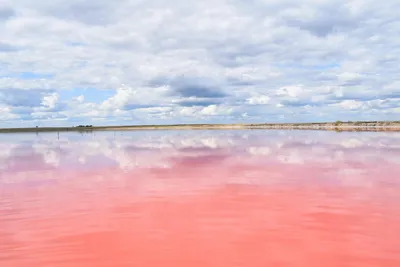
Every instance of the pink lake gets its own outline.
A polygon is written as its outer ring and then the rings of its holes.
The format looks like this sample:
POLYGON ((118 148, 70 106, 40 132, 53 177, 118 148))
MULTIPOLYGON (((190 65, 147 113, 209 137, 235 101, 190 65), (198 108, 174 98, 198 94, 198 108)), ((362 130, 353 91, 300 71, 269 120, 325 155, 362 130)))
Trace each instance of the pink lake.
POLYGON ((160 131, 72 133, 0 134, 0 267, 112 267, 116 266, 161 267, 234 267, 238 266, 255 267, 277 266, 310 267, 400 267, 400 133, 342 133, 318 131, 276 131, 248 130, 244 131, 160 131))

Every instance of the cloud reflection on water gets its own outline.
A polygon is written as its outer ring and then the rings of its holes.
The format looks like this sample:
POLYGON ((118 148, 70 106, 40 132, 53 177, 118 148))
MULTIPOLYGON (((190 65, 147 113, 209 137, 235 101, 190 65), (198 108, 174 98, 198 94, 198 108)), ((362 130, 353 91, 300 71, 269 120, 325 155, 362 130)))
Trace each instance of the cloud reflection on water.
POLYGON ((12 267, 27 266, 135 266, 284 266, 313 267, 324 261, 324 266, 373 266, 392 267, 400 265, 399 208, 400 135, 393 133, 348 133, 293 131, 146 131, 140 132, 98 132, 82 135, 71 133, 28 135, 0 135, 0 241, 0 265, 12 267))

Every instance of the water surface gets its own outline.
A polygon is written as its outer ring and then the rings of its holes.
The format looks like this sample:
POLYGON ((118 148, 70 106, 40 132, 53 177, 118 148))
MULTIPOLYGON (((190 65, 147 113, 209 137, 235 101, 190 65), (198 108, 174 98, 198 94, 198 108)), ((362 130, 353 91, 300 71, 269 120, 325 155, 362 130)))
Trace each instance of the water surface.
POLYGON ((400 267, 400 135, 396 133, 341 133, 317 131, 278 131, 247 130, 243 131, 163 131, 72 133, 0 134, 0 267, 40 266, 44 267, 151 266, 176 267, 277 266, 314 267, 319 266, 400 267))

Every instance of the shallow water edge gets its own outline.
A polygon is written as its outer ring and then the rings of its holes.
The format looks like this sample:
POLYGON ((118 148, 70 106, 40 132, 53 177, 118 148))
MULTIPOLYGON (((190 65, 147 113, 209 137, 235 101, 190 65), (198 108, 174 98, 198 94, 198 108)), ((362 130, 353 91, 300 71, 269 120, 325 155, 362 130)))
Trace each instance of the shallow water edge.
POLYGON ((118 126, 94 126, 90 125, 70 127, 45 127, 23 128, 0 128, 0 133, 33 132, 53 132, 76 131, 82 132, 85 131, 102 131, 143 130, 233 130, 237 129, 241 130, 246 129, 263 129, 304 130, 318 130, 341 131, 393 131, 400 132, 400 122, 396 121, 372 121, 370 122, 357 122, 313 123, 282 123, 284 124, 272 123, 246 124, 186 124, 164 125, 140 125, 118 126))

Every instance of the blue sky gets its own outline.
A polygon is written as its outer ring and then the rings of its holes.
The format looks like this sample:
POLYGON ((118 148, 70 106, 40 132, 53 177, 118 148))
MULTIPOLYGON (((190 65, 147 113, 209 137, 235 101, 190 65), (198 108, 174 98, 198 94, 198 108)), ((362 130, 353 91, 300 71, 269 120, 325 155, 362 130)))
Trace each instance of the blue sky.
POLYGON ((120 1, 58 0, 50 1, 4 0, 0 5, 0 127, 43 126, 89 124, 97 125, 134 124, 249 122, 290 122, 352 120, 400 120, 400 39, 396 33, 400 32, 400 1, 344 0, 251 0, 210 0, 198 1, 124 0, 120 1))

